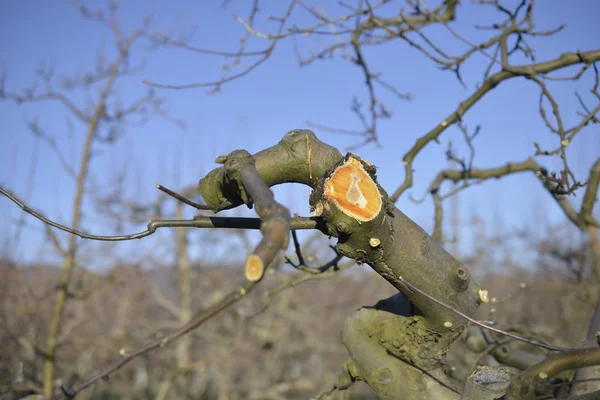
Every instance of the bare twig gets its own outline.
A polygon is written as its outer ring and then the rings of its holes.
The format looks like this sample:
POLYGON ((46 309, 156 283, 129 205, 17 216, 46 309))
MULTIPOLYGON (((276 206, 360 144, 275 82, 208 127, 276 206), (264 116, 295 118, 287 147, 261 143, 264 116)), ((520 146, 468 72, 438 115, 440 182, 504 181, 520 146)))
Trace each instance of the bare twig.
MULTIPOLYGON (((147 230, 133 234, 108 236, 98 235, 94 235, 70 228, 49 219, 40 213, 32 209, 21 200, 9 191, 0 186, 0 193, 8 198, 20 207, 27 213, 38 219, 48 225, 84 239, 104 241, 122 241, 138 239, 151 235, 159 228, 172 227, 207 228, 253 229, 257 230, 261 228, 261 220, 258 218, 224 217, 203 216, 199 215, 191 220, 154 220, 149 222, 147 230)), ((318 217, 298 217, 291 220, 292 229, 316 229, 318 217)))
POLYGON ((428 294, 415 286, 402 277, 398 277, 399 282, 400 281, 410 289, 417 292, 438 304, 470 322, 483 328, 502 335, 536 346, 549 350, 563 352, 570 352, 572 349, 554 346, 543 343, 539 341, 529 339, 485 324, 461 312, 428 294))
POLYGON ((202 210, 208 210, 212 209, 209 206, 196 203, 189 199, 157 183, 156 187, 160 190, 172 197, 180 201, 197 209, 202 210))
POLYGON ((427 133, 418 139, 411 149, 404 155, 403 160, 405 168, 405 177, 404 181, 389 198, 395 202, 400 198, 403 193, 413 185, 413 170, 412 163, 419 153, 431 142, 438 139, 441 134, 451 125, 461 121, 466 112, 489 92, 502 82, 515 77, 536 74, 546 74, 550 72, 581 63, 592 63, 600 60, 600 51, 589 51, 591 52, 566 53, 555 59, 544 62, 516 67, 511 67, 510 71, 504 70, 491 76, 470 96, 461 103, 457 109, 445 118, 442 122, 427 133))
MULTIPOLYGON (((260 58, 252 64, 236 74, 226 76, 216 81, 177 85, 169 84, 161 84, 149 81, 144 81, 144 83, 154 87, 162 88, 177 89, 202 88, 205 87, 212 88, 213 92, 217 92, 223 84, 241 78, 245 76, 265 62, 273 53, 278 42, 278 36, 282 34, 287 21, 290 16, 297 1, 291 1, 283 17, 281 17, 278 29, 275 37, 268 39, 273 39, 268 48, 263 51, 258 52, 260 58)), ((251 34, 256 34, 250 23, 238 18, 238 21, 242 23, 251 34)), ((234 57, 237 59, 246 53, 243 51, 247 38, 241 42, 240 51, 234 57)), ((256 14, 256 1, 253 7, 252 15, 256 14)))

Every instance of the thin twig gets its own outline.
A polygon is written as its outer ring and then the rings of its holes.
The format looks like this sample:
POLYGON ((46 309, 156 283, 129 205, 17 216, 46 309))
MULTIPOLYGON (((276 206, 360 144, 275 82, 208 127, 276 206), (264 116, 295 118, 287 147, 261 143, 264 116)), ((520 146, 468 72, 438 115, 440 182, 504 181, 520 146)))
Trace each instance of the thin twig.
POLYGON ((409 288, 417 292, 438 304, 474 324, 486 329, 517 340, 552 351, 564 352, 571 351, 572 349, 545 344, 539 341, 531 340, 521 336, 507 332, 497 328, 492 327, 472 318, 451 306, 439 300, 420 289, 415 286, 402 277, 400 275, 397 279, 409 288))
MULTIPOLYGON (((0 186, 0 193, 8 198, 29 214, 50 226, 85 239, 104 241, 124 241, 144 238, 152 234, 159 228, 172 227, 203 228, 256 229, 257 230, 261 228, 261 221, 259 218, 237 217, 225 217, 203 216, 199 215, 190 220, 151 220, 148 224, 148 229, 137 233, 122 235, 94 235, 70 228, 66 226, 53 221, 28 206, 21 200, 9 191, 0 186)), ((296 217, 291 219, 291 225, 293 230, 306 229, 316 229, 318 222, 318 218, 314 217, 296 217)))
POLYGON ((207 205, 203 205, 195 202, 157 183, 156 188, 172 197, 190 206, 200 210, 211 210, 211 207, 207 205))

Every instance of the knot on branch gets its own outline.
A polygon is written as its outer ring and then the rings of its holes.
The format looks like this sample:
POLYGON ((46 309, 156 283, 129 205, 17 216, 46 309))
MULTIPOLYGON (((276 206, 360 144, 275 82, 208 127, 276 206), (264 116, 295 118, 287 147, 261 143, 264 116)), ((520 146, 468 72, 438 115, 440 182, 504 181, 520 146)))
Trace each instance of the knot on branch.
POLYGON ((241 173, 246 167, 250 166, 254 167, 254 160, 251 154, 245 150, 236 150, 226 155, 221 155, 214 161, 224 165, 223 172, 222 186, 223 192, 229 197, 219 199, 219 207, 226 207, 232 204, 232 197, 236 202, 240 201, 252 209, 252 201, 241 181, 241 173))

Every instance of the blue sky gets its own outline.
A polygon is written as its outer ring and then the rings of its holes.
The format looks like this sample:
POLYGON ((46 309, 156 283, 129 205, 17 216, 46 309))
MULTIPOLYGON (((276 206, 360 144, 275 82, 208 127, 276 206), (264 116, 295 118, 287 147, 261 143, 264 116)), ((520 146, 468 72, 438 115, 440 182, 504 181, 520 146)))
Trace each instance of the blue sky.
MULTIPOLYGON (((350 129, 358 128, 358 122, 349 109, 353 95, 366 104, 367 99, 360 68, 338 59, 321 61, 304 68, 298 67, 290 40, 279 43, 271 59, 246 77, 223 86, 221 93, 209 96, 204 89, 179 90, 157 89, 171 115, 186 122, 185 130, 157 116, 144 126, 129 129, 125 137, 112 147, 99 145, 92 166, 93 186, 106 188, 123 170, 128 170, 126 196, 144 202, 156 198, 156 182, 172 188, 194 183, 213 167, 215 157, 240 147, 255 152, 276 143, 289 129, 306 127, 306 121, 350 129)), ((370 145, 354 151, 377 166, 381 184, 391 193, 403 181, 402 157, 416 139, 438 124, 475 90, 486 60, 475 57, 462 71, 467 88, 463 88, 449 72, 441 71, 415 50, 400 41, 366 52, 372 70, 379 72, 402 91, 414 93, 414 101, 402 101, 382 92, 381 98, 393 112, 393 118, 380 123, 380 148, 370 145)), ((67 76, 93 68, 98 50, 105 49, 109 58, 115 53, 109 30, 94 22, 83 19, 67 1, 5 1, 0 4, 0 60, 7 74, 6 90, 13 92, 37 82, 34 73, 41 61, 53 64, 58 77, 67 76)), ((75 183, 63 171, 53 151, 29 132, 25 121, 35 119, 44 130, 52 134, 70 162, 77 162, 85 130, 74 121, 70 131, 68 113, 54 102, 19 105, 0 100, 0 182, 52 218, 68 224, 75 183)), ((533 140, 552 148, 557 142, 537 113, 539 90, 530 82, 520 79, 503 83, 479 103, 464 118, 468 126, 482 125, 474 165, 481 168, 497 166, 510 161, 521 161, 534 153, 533 140)), ((219 1, 157 1, 123 0, 119 15, 125 33, 137 29, 146 14, 153 14, 153 28, 182 34, 194 30, 193 45, 216 50, 234 51, 244 30, 232 15, 246 15, 250 2, 234 1, 224 9, 219 1)), ((488 233, 532 226, 542 232, 547 223, 563 221, 563 215, 533 176, 524 174, 474 187, 459 195, 460 218, 464 222, 479 214, 485 222, 488 233)), ((562 1, 547 0, 537 2, 535 20, 541 30, 567 24, 566 30, 551 38, 537 38, 533 43, 538 61, 558 57, 562 52, 597 49, 600 26, 596 20, 600 6, 595 0, 562 1)), ((173 49, 150 52, 143 45, 136 48, 130 59, 133 65, 146 58, 145 70, 117 84, 120 99, 127 104, 147 89, 142 80, 173 84, 211 81, 222 76, 219 66, 228 60, 173 49)), ((433 144, 415 161, 415 186, 409 193, 419 198, 439 169, 448 166, 444 155, 449 139, 463 156, 467 154, 458 129, 451 128, 442 136, 440 145, 433 144)), ((40 223, 28 217, 17 246, 8 250, 15 258, 25 260, 54 259, 40 223)), ((583 132, 569 148, 572 167, 582 181, 594 159, 600 154, 600 133, 594 125, 583 132)), ((453 27, 474 40, 492 33, 473 30, 473 24, 490 22, 497 14, 465 0, 453 27)), ((573 90, 590 88, 590 74, 580 84, 559 83, 549 86, 561 105, 567 125, 575 123, 579 109, 573 90)), ((116 223, 96 214, 89 199, 85 204, 84 229, 100 235, 142 230, 145 224, 126 225, 116 233, 116 223)), ((290 185, 275 189, 279 200, 301 215, 308 215, 308 189, 290 185)), ((433 221, 432 199, 415 205, 406 193, 397 206, 430 232, 433 221)), ((14 236, 21 211, 6 199, 0 199, 0 244, 14 236)), ((287 1, 262 1, 258 27, 273 30, 274 23, 266 20, 265 14, 280 15, 287 1)), ((440 27, 426 31, 442 47, 455 54, 465 49, 440 27)), ((321 139, 342 149, 356 143, 356 138, 314 130, 321 139)), ((226 248, 216 250, 199 239, 194 252, 197 256, 232 253, 226 248)), ((461 251, 468 253, 474 233, 466 223, 461 231, 461 251)), ((119 253, 123 258, 133 257, 131 244, 117 244, 99 248, 119 253)), ((303 54, 320 46, 318 39, 300 39, 298 45, 303 54)), ((315 23, 305 13, 298 12, 294 20, 300 27, 315 23)), ((537 160, 551 169, 560 169, 559 159, 544 158, 537 160)), ((134 243, 148 250, 158 243, 156 239, 134 243)), ((323 1, 332 16, 339 11, 333 3, 323 1)), ((266 44, 255 37, 250 44, 252 48, 262 48, 266 44)), ((87 101, 83 93, 69 93, 75 101, 87 101)), ((164 258, 173 256, 165 245, 164 258)))

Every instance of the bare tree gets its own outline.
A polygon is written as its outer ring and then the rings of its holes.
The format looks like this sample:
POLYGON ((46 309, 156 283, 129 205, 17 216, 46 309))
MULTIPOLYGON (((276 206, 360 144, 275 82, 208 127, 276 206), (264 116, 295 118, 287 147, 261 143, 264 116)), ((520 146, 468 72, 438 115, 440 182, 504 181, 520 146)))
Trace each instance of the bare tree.
MULTIPOLYGON (((15 102, 19 104, 46 102, 56 102, 62 105, 84 130, 84 142, 79 154, 78 165, 71 165, 53 135, 45 131, 37 120, 30 121, 28 126, 30 131, 44 142, 54 151, 65 171, 77 183, 72 201, 72 213, 69 224, 76 230, 82 225, 84 200, 90 175, 89 169, 94 153, 94 145, 98 143, 105 144, 115 143, 122 136, 129 124, 144 124, 153 113, 166 116, 162 106, 163 100, 155 95, 153 90, 148 90, 146 95, 140 97, 129 104, 121 104, 114 86, 122 78, 141 71, 143 64, 132 65, 131 60, 134 46, 147 36, 150 25, 150 18, 146 19, 143 26, 129 34, 123 33, 117 17, 118 7, 117 2, 110 2, 107 11, 92 9, 78 3, 74 3, 82 17, 105 26, 112 36, 116 49, 116 54, 113 60, 108 60, 102 51, 98 53, 95 69, 71 78, 58 79, 51 64, 42 64, 37 72, 41 84, 13 92, 6 88, 7 75, 0 76, 0 100, 15 102), (93 104, 77 104, 71 100, 70 96, 79 92, 97 97, 93 104)), ((54 308, 49 324, 45 348, 40 351, 44 357, 43 387, 45 396, 50 397, 55 393, 56 366, 58 357, 57 348, 64 339, 62 332, 67 301, 76 296, 71 287, 73 272, 77 264, 79 241, 71 234, 65 244, 52 230, 46 230, 55 249, 63 259, 54 308)))
MULTIPOLYGON (((393 206, 385 192, 376 182, 373 166, 352 154, 343 157, 333 148, 321 142, 309 131, 290 131, 280 143, 253 156, 244 151, 236 151, 219 159, 226 166, 210 172, 201 182, 200 189, 207 204, 216 211, 234 207, 241 203, 255 204, 263 220, 263 239, 246 260, 246 282, 182 328, 139 349, 123 353, 123 358, 97 374, 65 391, 74 394, 101 378, 107 376, 135 357, 167 344, 195 328, 212 316, 245 296, 262 278, 279 247, 286 247, 288 229, 315 228, 339 239, 337 249, 341 254, 370 265, 402 293, 382 302, 373 309, 362 309, 345 324, 342 339, 351 354, 351 361, 345 365, 345 373, 335 387, 342 389, 356 379, 363 379, 381 396, 392 398, 421 392, 414 385, 426 385, 431 395, 440 398, 456 398, 456 391, 444 376, 442 367, 445 352, 469 321, 491 331, 549 350, 561 352, 579 359, 579 352, 529 339, 480 322, 471 317, 480 303, 488 301, 488 293, 471 278, 467 269, 443 250, 439 244, 393 206), (313 186, 311 204, 317 219, 289 219, 283 207, 274 203, 268 187, 282 182, 300 182, 313 186), (371 332, 365 336, 365 329, 371 332)), ((168 221, 169 225, 205 227, 220 225, 224 221, 211 217, 178 222, 168 221)), ((123 237, 93 237, 65 227, 54 225, 83 237, 110 240, 125 240, 149 234, 154 228, 151 222, 149 231, 123 237)), ((226 226, 249 225, 251 220, 229 220, 226 226)), ((532 385, 524 374, 517 384, 532 385)), ((17 201, 9 192, 2 192, 17 201)))
MULTIPOLYGON (((283 15, 267 17, 277 25, 272 31, 257 22, 262 10, 258 1, 252 3, 247 18, 238 20, 245 30, 238 52, 216 54, 233 59, 223 78, 216 81, 180 84, 148 83, 154 86, 175 89, 207 87, 219 92, 222 86, 250 73, 274 55, 275 49, 288 39, 293 41, 300 66, 306 66, 322 59, 338 57, 357 65, 362 72, 367 89, 366 108, 354 97, 352 108, 362 127, 356 130, 333 128, 316 124, 311 124, 320 130, 360 136, 358 146, 378 142, 379 131, 377 121, 391 117, 390 108, 380 100, 380 90, 389 90, 401 99, 410 99, 411 94, 402 92, 382 78, 366 55, 365 49, 394 42, 403 42, 444 70, 450 71, 466 87, 462 72, 467 61, 479 57, 489 60, 474 90, 448 116, 419 138, 403 157, 405 172, 404 180, 389 198, 394 203, 413 186, 413 163, 425 147, 436 141, 454 125, 459 129, 469 150, 468 156, 460 157, 450 144, 445 156, 459 167, 440 170, 428 189, 435 207, 434 238, 443 242, 443 201, 476 184, 522 172, 533 172, 547 193, 553 198, 568 220, 587 236, 597 283, 600 279, 597 229, 600 225, 593 212, 600 180, 600 158, 593 162, 585 179, 577 178, 569 163, 569 147, 585 129, 599 122, 600 103, 598 62, 600 58, 599 49, 587 51, 574 50, 542 62, 538 61, 532 43, 537 37, 551 37, 561 33, 564 25, 547 30, 537 30, 534 18, 536 2, 523 0, 510 7, 497 0, 475 1, 471 7, 490 8, 498 12, 497 22, 483 26, 474 21, 480 37, 469 37, 453 27, 453 21, 460 17, 459 1, 446 0, 431 8, 420 1, 406 1, 403 6, 389 9, 391 1, 376 2, 360 1, 355 5, 342 4, 331 11, 305 1, 291 1, 283 15), (556 142, 554 147, 545 150, 534 138, 532 157, 491 168, 479 169, 474 166, 475 143, 482 126, 469 130, 466 120, 471 109, 502 83, 515 78, 527 79, 539 88, 539 115, 556 142), (557 82, 578 82, 584 80, 591 82, 588 94, 574 90, 579 107, 579 120, 570 126, 552 89, 557 82), (436 25, 447 32, 447 37, 467 47, 463 53, 455 55, 444 49, 445 44, 432 36, 428 29, 436 25), (534 157, 558 157, 562 165, 560 172, 552 171, 534 157), (297 12, 303 12, 314 18, 314 25, 297 26, 294 17, 297 12), (299 43, 313 44, 318 40, 321 49, 303 57, 299 43), (268 43, 262 51, 250 51, 250 38, 268 43), (583 199, 579 205, 569 199, 579 190, 583 191, 583 199), (444 192, 446 181, 456 185, 444 192)), ((166 34, 161 34, 161 44, 202 54, 215 54, 206 49, 196 47, 189 41, 177 40, 166 34)), ((533 387, 523 388, 524 380, 516 380, 513 386, 533 394, 533 387)), ((586 386, 592 390, 600 389, 594 382, 586 386)), ((592 321, 591 332, 596 332, 592 321)))

